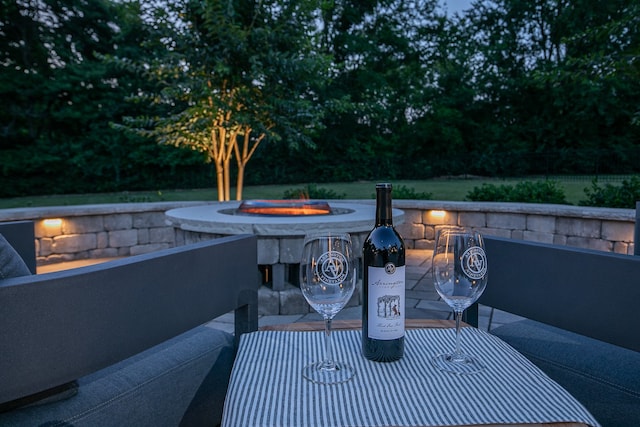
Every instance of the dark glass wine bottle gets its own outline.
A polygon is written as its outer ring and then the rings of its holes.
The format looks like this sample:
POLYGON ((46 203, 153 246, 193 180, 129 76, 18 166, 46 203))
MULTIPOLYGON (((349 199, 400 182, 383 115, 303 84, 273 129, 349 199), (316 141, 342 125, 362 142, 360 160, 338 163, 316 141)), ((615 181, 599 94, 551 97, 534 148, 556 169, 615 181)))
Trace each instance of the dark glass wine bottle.
POLYGON ((368 359, 380 362, 389 362, 397 360, 403 357, 405 328, 405 247, 402 238, 393 226, 392 213, 392 185, 388 183, 376 184, 376 213, 375 226, 366 239, 363 246, 363 274, 362 345, 363 355, 368 359))

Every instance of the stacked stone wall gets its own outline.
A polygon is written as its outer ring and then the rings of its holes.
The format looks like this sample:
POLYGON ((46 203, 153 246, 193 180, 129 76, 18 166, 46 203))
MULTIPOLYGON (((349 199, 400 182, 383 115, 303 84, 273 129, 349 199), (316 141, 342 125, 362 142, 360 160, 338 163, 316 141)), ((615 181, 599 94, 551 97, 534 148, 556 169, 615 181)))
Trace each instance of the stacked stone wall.
MULTIPOLYGON (((635 211, 628 209, 612 209, 549 205, 459 202, 396 200, 393 206, 405 212, 404 223, 396 225, 408 248, 432 249, 436 225, 453 224, 470 226, 486 234, 525 240, 557 244, 633 255, 635 211)), ((0 221, 33 220, 35 224, 37 259, 39 265, 82 259, 122 257, 150 252, 186 243, 184 233, 165 222, 164 212, 170 209, 201 204, 206 202, 194 202, 172 203, 157 203, 93 205, 0 210, 0 221), (51 225, 46 219, 60 220, 51 225)), ((361 203, 372 204, 370 199, 361 203)))
POLYGON ((61 207, 33 208, 16 210, 10 209, 0 211, 0 221, 21 220, 33 220, 34 224, 37 264, 42 265, 85 259, 114 258, 142 254, 176 246, 176 233, 174 227, 168 224, 164 214, 166 210, 187 205, 183 203, 145 203, 137 204, 97 205, 61 207))
POLYGON ((618 209, 596 208, 554 205, 490 203, 419 201, 394 201, 394 206, 405 211, 405 221, 396 227, 406 240, 408 248, 428 249, 433 247, 436 226, 444 224, 468 226, 488 235, 545 243, 556 244, 631 255, 634 253, 634 239, 635 211, 631 209, 618 209))

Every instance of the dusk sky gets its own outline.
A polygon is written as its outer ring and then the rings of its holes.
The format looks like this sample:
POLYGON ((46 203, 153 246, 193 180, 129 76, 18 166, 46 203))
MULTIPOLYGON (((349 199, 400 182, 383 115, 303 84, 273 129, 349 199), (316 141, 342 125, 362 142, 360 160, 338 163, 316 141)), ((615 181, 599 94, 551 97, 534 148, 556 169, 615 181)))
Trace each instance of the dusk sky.
POLYGON ((466 9, 470 7, 471 3, 471 0, 442 0, 443 4, 447 6, 449 13, 461 12, 466 9))

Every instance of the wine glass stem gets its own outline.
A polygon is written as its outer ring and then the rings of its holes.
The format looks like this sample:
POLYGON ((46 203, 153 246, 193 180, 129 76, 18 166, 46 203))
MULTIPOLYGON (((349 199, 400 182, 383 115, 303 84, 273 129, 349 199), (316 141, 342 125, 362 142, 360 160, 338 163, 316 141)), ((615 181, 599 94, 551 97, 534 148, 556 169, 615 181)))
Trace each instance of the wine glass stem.
POLYGON ((331 328, 332 318, 325 318, 325 355, 323 365, 323 369, 331 370, 335 369, 335 363, 333 357, 332 351, 331 332, 331 328))
POLYGON ((455 346, 455 350, 452 356, 452 360, 457 361, 463 360, 464 358, 463 354, 462 354, 460 342, 461 340, 460 335, 461 337, 461 319, 463 314, 463 310, 455 310, 456 334, 455 346))

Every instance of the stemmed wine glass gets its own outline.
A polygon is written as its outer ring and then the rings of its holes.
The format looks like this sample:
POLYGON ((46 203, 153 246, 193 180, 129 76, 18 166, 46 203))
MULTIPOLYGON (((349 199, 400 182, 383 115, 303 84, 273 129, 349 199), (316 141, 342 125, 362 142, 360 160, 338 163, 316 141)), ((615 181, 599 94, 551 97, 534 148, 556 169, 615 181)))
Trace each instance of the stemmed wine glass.
POLYGON ((300 285, 302 293, 307 301, 325 320, 325 355, 323 360, 306 366, 303 370, 303 376, 313 382, 323 384, 334 384, 348 381, 354 374, 354 369, 342 362, 334 361, 331 345, 331 323, 333 318, 347 303, 354 292, 356 279, 356 260, 353 253, 350 235, 346 233, 305 235, 302 257, 300 268, 300 285))
POLYGON ((457 373, 475 373, 485 368, 474 356, 463 353, 460 347, 460 323, 463 311, 476 301, 484 291, 487 283, 487 259, 481 234, 463 227, 451 226, 437 229, 432 264, 435 288, 441 297, 455 312, 456 330, 456 341, 454 353, 437 355, 434 359, 434 364, 442 370, 457 373))

